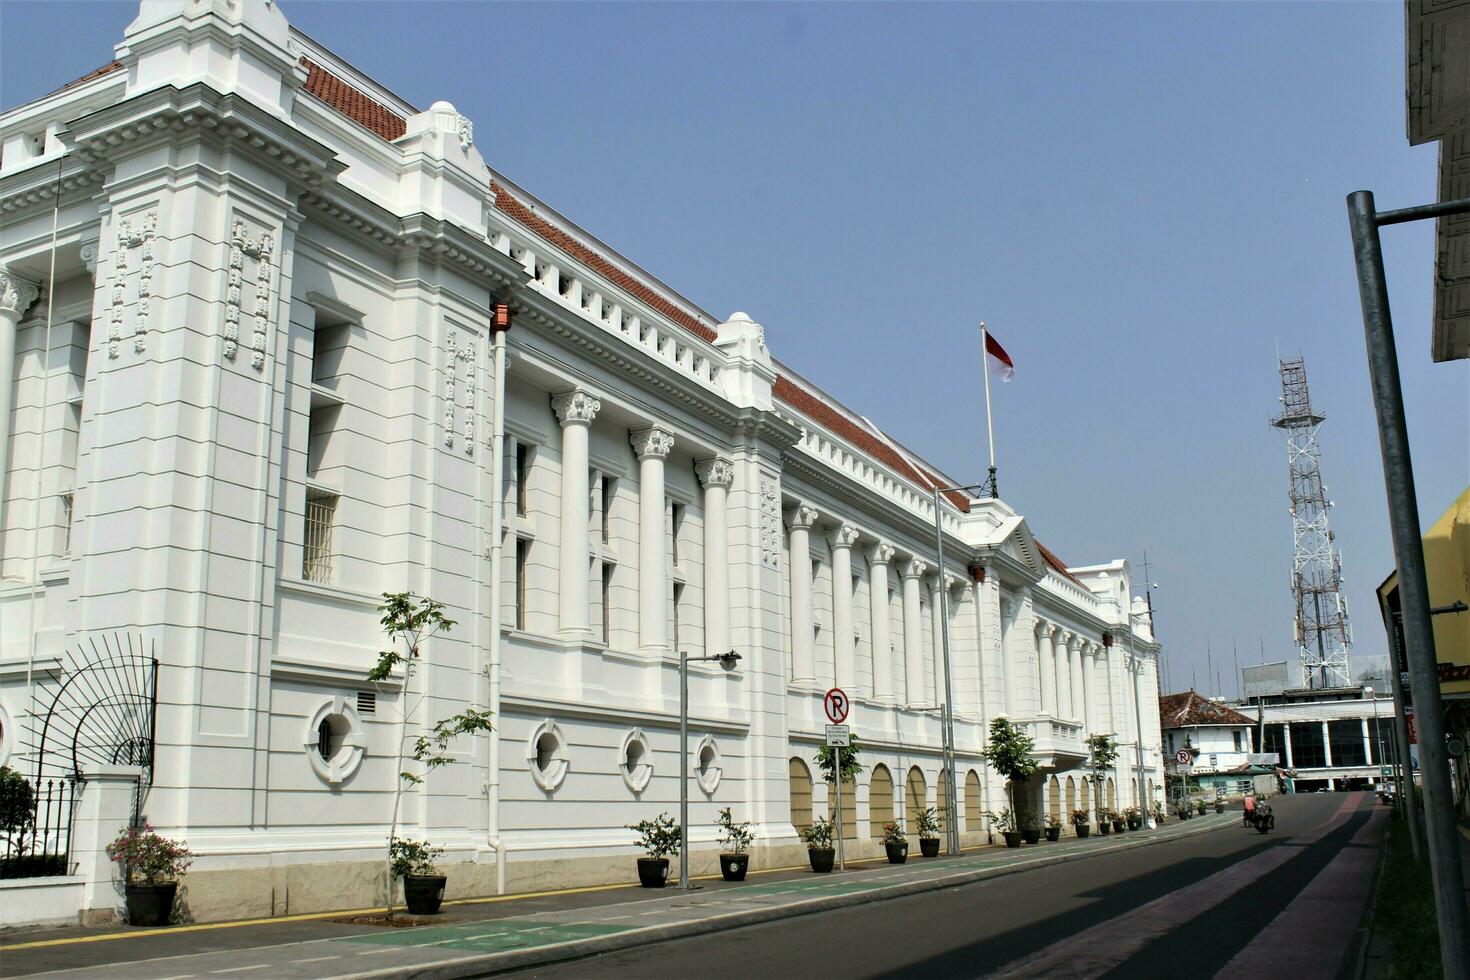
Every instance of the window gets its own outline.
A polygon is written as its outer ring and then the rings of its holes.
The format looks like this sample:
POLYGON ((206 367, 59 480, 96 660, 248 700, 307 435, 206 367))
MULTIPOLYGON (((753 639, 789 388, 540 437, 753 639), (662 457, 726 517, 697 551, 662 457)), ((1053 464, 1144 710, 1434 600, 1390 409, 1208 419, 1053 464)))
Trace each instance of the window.
POLYGON ((515 448, 515 500, 516 508, 515 513, 519 516, 524 516, 527 512, 528 488, 531 464, 531 449, 527 444, 517 441, 515 448))
POLYGON ((640 729, 631 729, 623 739, 621 763, 619 767, 625 783, 631 791, 637 794, 643 792, 650 782, 653 770, 652 758, 647 741, 640 729))
POLYGON ((1235 752, 1243 752, 1242 741, 1242 733, 1237 730, 1232 732, 1235 752))
POLYGON ((71 533, 73 521, 74 505, 74 496, 72 492, 67 492, 60 495, 61 511, 61 533, 60 554, 64 556, 71 554, 71 533))
POLYGON ((685 505, 674 502, 671 506, 671 544, 670 555, 672 564, 677 565, 681 564, 680 546, 680 539, 682 534, 686 510, 685 505))
POLYGON ((1327 763, 1321 722, 1308 722, 1306 723, 1291 723, 1290 734, 1294 767, 1298 769, 1324 767, 1327 763))
POLYGON ((600 528, 601 540, 605 544, 611 540, 610 527, 610 517, 616 493, 616 479, 605 474, 602 476, 601 499, 601 524, 600 528))
POLYGON ((308 490, 306 505, 302 579, 306 581, 325 584, 333 581, 333 529, 338 501, 338 495, 308 490))
POLYGON ((601 582, 601 639, 604 644, 611 645, 611 601, 612 579, 615 566, 609 562, 603 562, 601 568, 602 573, 601 582))
POLYGON ((307 721, 303 737, 306 758, 316 775, 330 786, 335 787, 354 776, 364 757, 362 726, 351 696, 337 695, 321 703, 307 721))
POLYGON ((569 771, 569 763, 566 757, 565 739, 559 727, 548 718, 533 730, 528 740, 528 767, 533 781, 541 789, 547 792, 555 791, 559 787, 569 771))
POLYGON ((683 583, 674 583, 672 590, 672 627, 671 636, 676 654, 681 649, 680 634, 680 609, 683 599, 685 587, 683 583))
POLYGON ((721 755, 717 744, 712 736, 706 735, 701 740, 695 753, 696 763, 696 780, 701 790, 708 795, 712 795, 717 789, 722 776, 721 755))
POLYGON ((527 566, 529 554, 529 540, 517 538, 515 548, 515 612, 514 621, 516 630, 526 630, 527 566))
POLYGON ((1329 721, 1329 730, 1332 764, 1336 766, 1365 766, 1369 764, 1365 749, 1363 721, 1357 719, 1329 721))
POLYGON ((318 730, 317 752, 324 761, 330 762, 340 749, 347 729, 346 720, 339 715, 330 715, 319 722, 318 730))

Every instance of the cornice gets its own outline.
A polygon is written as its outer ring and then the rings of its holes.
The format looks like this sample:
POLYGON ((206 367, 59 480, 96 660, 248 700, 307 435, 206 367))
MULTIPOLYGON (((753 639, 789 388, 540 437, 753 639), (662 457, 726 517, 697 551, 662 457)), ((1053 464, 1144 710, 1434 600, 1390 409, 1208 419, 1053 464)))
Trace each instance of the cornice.
MULTIPOLYGON (((57 167, 54 161, 31 166, 0 178, 0 213, 14 215, 32 208, 50 208, 57 199, 57 167)), ((90 198, 105 179, 102 170, 82 163, 69 153, 57 159, 66 161, 61 167, 60 190, 62 207, 76 202, 68 199, 79 193, 90 198)))

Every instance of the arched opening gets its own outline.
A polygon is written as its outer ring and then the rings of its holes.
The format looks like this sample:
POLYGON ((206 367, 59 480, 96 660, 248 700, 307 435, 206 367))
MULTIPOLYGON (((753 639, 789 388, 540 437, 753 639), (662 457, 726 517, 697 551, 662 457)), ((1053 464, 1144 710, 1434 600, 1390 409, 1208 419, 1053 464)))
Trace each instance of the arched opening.
POLYGON ((1089 780, 1084 778, 1081 783, 1080 795, 1081 805, 1081 809, 1088 813, 1090 818, 1092 813, 1091 796, 1091 789, 1089 780))
POLYGON ((905 789, 905 832, 910 835, 916 835, 918 830, 918 814, 927 807, 926 781, 920 767, 914 766, 908 771, 905 789))
POLYGON ((790 816, 793 827, 799 832, 811 826, 812 822, 812 780, 810 770, 802 759, 793 756, 788 762, 790 806, 790 816))
POLYGON ((1060 783, 1056 775, 1052 775, 1048 781, 1048 796, 1047 813, 1050 818, 1060 821, 1061 817, 1061 792, 1060 783))
POLYGON ((1111 811, 1116 811, 1117 807, 1115 783, 1113 777, 1108 777, 1106 783, 1106 795, 1105 793, 1106 807, 1111 811))
POLYGON ((870 836, 880 840, 883 836, 883 826, 893 820, 893 780, 887 767, 880 763, 873 767, 870 779, 869 803, 870 817, 870 836))
POLYGON ((1070 822, 1073 813, 1077 808, 1076 783, 1075 778, 1069 775, 1065 785, 1065 811, 1063 815, 1063 823, 1070 822))
POLYGON ((947 832, 949 818, 948 803, 948 771, 942 768, 939 773, 936 785, 936 811, 941 827, 941 833, 947 832))
POLYGON ((983 804, 980 778, 974 770, 969 770, 966 776, 964 787, 964 819, 963 830, 968 833, 977 833, 983 828, 983 804))

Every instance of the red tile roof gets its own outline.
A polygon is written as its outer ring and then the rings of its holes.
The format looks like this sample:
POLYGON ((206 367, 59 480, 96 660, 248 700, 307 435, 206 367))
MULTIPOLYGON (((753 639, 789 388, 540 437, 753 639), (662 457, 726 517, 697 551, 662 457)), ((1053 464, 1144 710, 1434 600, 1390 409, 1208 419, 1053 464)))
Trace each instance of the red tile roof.
POLYGON ((1161 696, 1159 700, 1161 727, 1167 729, 1194 726, 1249 726, 1255 723, 1250 718, 1222 704, 1213 701, 1191 690, 1185 693, 1161 696))
POLYGON ((1068 579, 1079 585, 1083 585, 1068 569, 1065 563, 1053 552, 1037 539, 1036 544, 1046 564, 1068 579))
POLYGON ((396 140, 406 132, 406 121, 396 113, 366 95, 313 61, 303 57, 300 62, 309 71, 304 91, 388 141, 396 140))
POLYGON ((125 66, 119 61, 115 60, 94 70, 50 93, 46 97, 57 94, 92 80, 120 70, 125 66))

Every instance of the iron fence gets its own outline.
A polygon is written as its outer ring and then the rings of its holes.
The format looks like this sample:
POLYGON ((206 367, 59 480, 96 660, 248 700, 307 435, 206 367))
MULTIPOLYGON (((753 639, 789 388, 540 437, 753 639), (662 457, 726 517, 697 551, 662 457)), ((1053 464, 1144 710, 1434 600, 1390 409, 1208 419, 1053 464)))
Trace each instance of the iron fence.
POLYGON ((58 876, 69 873, 72 820, 78 783, 69 779, 50 779, 35 785, 11 770, 0 784, 0 879, 58 876))

